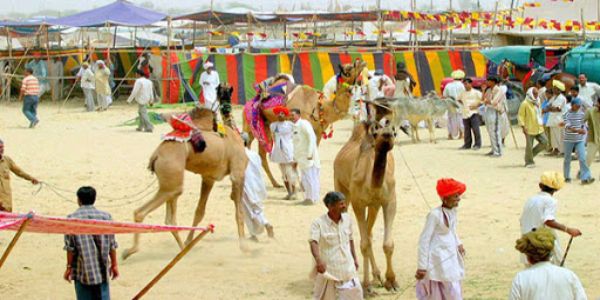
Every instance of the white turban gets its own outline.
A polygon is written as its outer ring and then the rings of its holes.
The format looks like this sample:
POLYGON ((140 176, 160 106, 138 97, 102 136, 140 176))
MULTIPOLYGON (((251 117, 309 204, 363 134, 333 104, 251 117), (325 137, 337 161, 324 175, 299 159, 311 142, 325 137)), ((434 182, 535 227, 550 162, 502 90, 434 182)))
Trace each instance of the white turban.
POLYGON ((457 69, 451 73, 451 76, 452 78, 457 80, 464 79, 466 74, 465 73, 465 72, 459 69, 457 69))
POLYGON ((96 65, 105 65, 105 62, 102 60, 97 60, 96 63, 96 65))
POLYGON ((203 67, 205 70, 214 66, 213 63, 209 62, 211 61, 206 61, 203 65, 203 67))

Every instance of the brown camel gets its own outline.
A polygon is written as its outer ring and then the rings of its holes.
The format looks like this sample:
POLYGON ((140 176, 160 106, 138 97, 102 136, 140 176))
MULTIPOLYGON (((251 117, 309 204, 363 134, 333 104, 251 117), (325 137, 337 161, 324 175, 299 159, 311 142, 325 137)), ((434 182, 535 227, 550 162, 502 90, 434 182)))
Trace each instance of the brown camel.
MULTIPOLYGON (((299 86, 289 93, 285 106, 291 109, 296 108, 300 109, 302 118, 308 120, 311 124, 317 137, 317 144, 319 144, 322 137, 322 133, 333 123, 346 117, 351 104, 351 89, 366 64, 362 61, 358 61, 353 64, 347 64, 342 67, 339 75, 343 80, 338 82, 335 95, 333 99, 321 99, 322 94, 313 88, 305 85, 299 86), (322 106, 318 103, 322 100, 322 106)), ((273 176, 268 164, 267 154, 265 150, 259 146, 259 151, 262 161, 262 165, 273 187, 282 187, 273 176)), ((270 122, 276 122, 278 118, 272 109, 264 109, 261 114, 265 122, 265 129, 267 136, 271 136, 270 127, 270 122)), ((243 131, 249 135, 250 139, 248 145, 249 148, 254 138, 251 132, 249 122, 243 113, 243 131)))
MULTIPOLYGON (((149 201, 134 211, 134 222, 141 223, 147 215, 166 202, 166 218, 165 223, 169 225, 176 225, 176 211, 178 197, 183 193, 183 186, 184 174, 186 170, 202 176, 202 183, 200 199, 195 214, 192 226, 197 226, 203 219, 209 194, 215 182, 223 180, 228 174, 232 183, 232 188, 230 196, 235 206, 235 214, 240 244, 241 248, 245 250, 243 213, 241 203, 245 172, 248 161, 245 151, 243 141, 237 132, 226 125, 226 135, 222 138, 218 133, 213 131, 213 112, 203 108, 195 108, 189 113, 195 126, 200 129, 206 143, 206 149, 199 153, 194 151, 190 142, 184 143, 172 141, 163 141, 151 156, 148 168, 156 174, 159 184, 159 189, 156 195, 149 201)), ((123 253, 124 259, 139 251, 140 234, 134 234, 134 245, 123 253)), ((184 246, 177 232, 172 232, 180 248, 184 246)), ((193 238, 193 232, 190 232, 186 241, 188 244, 193 238)))
POLYGON ((364 274, 363 283, 365 294, 372 293, 369 269, 373 268, 372 275, 388 290, 397 291, 398 285, 392 265, 392 257, 394 249, 394 243, 392 237, 392 229, 396 211, 396 200, 394 170, 394 159, 392 151, 396 134, 394 128, 388 125, 384 127, 375 122, 363 122, 356 125, 349 140, 338 153, 334 162, 334 178, 335 190, 343 193, 353 208, 357 220, 361 238, 360 246, 363 257, 363 270, 364 274), (383 248, 386 258, 387 265, 385 282, 381 279, 380 271, 376 264, 372 248, 372 230, 380 208, 383 208, 384 226, 384 237, 383 248))

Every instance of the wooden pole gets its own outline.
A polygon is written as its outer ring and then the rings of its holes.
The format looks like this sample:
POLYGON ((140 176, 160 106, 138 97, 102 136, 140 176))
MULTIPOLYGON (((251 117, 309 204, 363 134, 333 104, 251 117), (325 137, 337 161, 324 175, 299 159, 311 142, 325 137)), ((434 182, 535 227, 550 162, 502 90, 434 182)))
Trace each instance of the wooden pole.
POLYGON ((248 12, 247 15, 247 32, 246 36, 247 40, 247 52, 250 53, 251 51, 251 42, 253 35, 249 35, 252 31, 252 17, 250 12, 248 12))
MULTIPOLYGON (((47 71, 47 75, 53 74, 52 73, 53 69, 53 62, 50 61, 49 48, 50 48, 49 33, 49 27, 47 24, 45 27, 46 48, 47 67, 48 67, 47 71)), ((54 103, 55 100, 55 94, 56 92, 53 84, 50 84, 50 90, 51 98, 54 103)))
POLYGON ((494 44, 494 38, 495 38, 494 34, 496 25, 498 9, 499 2, 497 1, 496 0, 494 13, 492 17, 492 27, 490 35, 490 45, 488 46, 493 46, 494 44))
POLYGON ((30 221, 32 216, 28 216, 28 218, 22 223, 17 232, 4 252, 1 258, 0 259, 0 270, 12 251, 24 230, 26 228, 30 221))
POLYGON ((315 35, 317 32, 317 14, 313 15, 313 49, 316 49, 317 45, 317 36, 315 35))
POLYGON ((572 244, 573 238, 573 236, 571 236, 569 240, 568 244, 563 257, 560 263, 561 268, 564 264, 566 260, 567 255, 569 252, 570 248, 572 244))
POLYGON ((581 25, 582 31, 582 39, 584 43, 586 40, 586 29, 584 17, 584 10, 582 7, 580 10, 581 25))
POLYGON ((477 31, 478 47, 481 48, 482 41, 481 36, 481 25, 482 27, 481 19, 482 13, 480 0, 478 0, 477 3, 477 8, 479 16, 478 15, 477 26, 477 31))
POLYGON ((383 32, 382 34, 383 28, 383 13, 381 9, 381 0, 377 0, 377 4, 378 24, 378 29, 377 48, 380 51, 383 45, 383 32))
POLYGON ((212 230, 206 230, 201 233, 196 237, 187 245, 172 259, 170 263, 166 266, 137 294, 132 298, 135 300, 139 299, 143 296, 171 269, 208 233, 212 230))
POLYGON ((284 47, 284 51, 287 51, 287 20, 284 20, 283 23, 283 39, 284 47))
POLYGON ((212 43, 212 37, 213 23, 212 25, 213 8, 214 0, 211 0, 210 5, 209 24, 208 23, 209 27, 208 43, 209 53, 212 43))
MULTIPOLYGON (((525 8, 523 8, 523 10, 521 12, 521 19, 524 19, 525 12, 525 8)), ((523 23, 521 23, 520 28, 521 33, 523 30, 523 23)))
POLYGON ((197 27, 196 25, 196 21, 193 21, 193 25, 192 40, 192 48, 195 49, 195 45, 196 31, 197 27))

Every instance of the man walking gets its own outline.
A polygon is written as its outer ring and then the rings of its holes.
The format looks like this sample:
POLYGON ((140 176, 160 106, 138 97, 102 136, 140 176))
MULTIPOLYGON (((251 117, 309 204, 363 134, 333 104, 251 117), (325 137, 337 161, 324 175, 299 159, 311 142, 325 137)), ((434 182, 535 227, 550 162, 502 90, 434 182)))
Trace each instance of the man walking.
POLYGON ((357 275, 358 261, 356 256, 353 238, 353 228, 351 218, 347 213, 345 197, 341 192, 328 192, 324 198, 324 202, 329 212, 314 220, 311 226, 309 242, 311 253, 315 261, 315 270, 311 273, 315 276, 314 281, 313 300, 358 300, 363 299, 363 290, 357 275))
POLYGON ((108 109, 109 101, 109 97, 111 97, 111 90, 109 82, 109 78, 111 73, 109 69, 101 59, 96 62, 97 68, 95 75, 95 88, 97 96, 98 106, 99 106, 98 111, 103 111, 108 109))
POLYGON ((600 101, 597 101, 594 106, 594 107, 586 111, 585 117, 585 121, 587 122, 588 131, 587 132, 587 146, 586 163, 589 168, 597 154, 600 150, 600 101))
POLYGON ((24 114, 30 123, 29 128, 34 128, 39 122, 37 115, 37 107, 39 103, 40 88, 38 79, 33 76, 33 70, 30 68, 25 68, 25 78, 23 79, 19 97, 19 101, 23 100, 23 105, 22 110, 24 114))
POLYGON ((79 72, 81 75, 78 74, 78 76, 81 81, 81 87, 83 91, 85 98, 85 103, 87 111, 91 112, 95 110, 95 102, 94 98, 95 82, 95 78, 94 74, 89 66, 89 63, 85 62, 81 66, 81 71, 79 72))
MULTIPOLYGON (((443 96, 451 98, 455 101, 458 100, 460 95, 465 91, 465 87, 463 81, 465 75, 464 71, 459 69, 452 72, 451 76, 454 80, 446 85, 443 92, 443 96)), ((464 129, 463 127, 462 116, 461 111, 455 108, 450 106, 448 113, 448 122, 447 126, 448 130, 448 139, 451 140, 455 137, 462 138, 464 129)))
POLYGON ((147 105, 153 106, 154 100, 154 94, 153 85, 151 81, 145 77, 145 72, 142 70, 136 70, 136 80, 132 91, 127 101, 130 104, 134 99, 138 104, 138 109, 139 123, 137 131, 152 132, 153 130, 153 126, 148 116, 147 109, 147 105))
POLYGON ((485 118, 485 122, 490 138, 492 150, 486 155, 496 157, 500 157, 502 153, 501 118, 505 110, 506 95, 502 91, 498 85, 499 79, 495 76, 491 76, 487 78, 487 87, 484 94, 484 104, 486 105, 485 118))
MULTIPOLYGON (((109 274, 114 281, 119 275, 116 252, 117 244, 114 235, 65 235, 65 244, 64 248, 67 252, 67 262, 63 278, 69 282, 74 279, 75 284, 76 298, 79 300, 110 300, 109 281, 109 274)), ((94 205, 96 198, 96 192, 94 188, 89 186, 83 186, 77 191, 77 195, 79 207, 76 211, 68 216, 69 219, 100 220, 110 221, 112 218, 110 214, 96 209, 94 205)))
POLYGON ((29 175, 16 165, 12 159, 4 154, 4 142, 0 139, 0 211, 12 212, 12 193, 10 181, 10 172, 24 179, 32 182, 32 184, 38 184, 39 182, 37 179, 29 175))
MULTIPOLYGON (((521 234, 526 234, 535 229, 548 228, 563 231, 572 236, 576 237, 581 235, 581 231, 573 227, 568 227, 556 221, 557 205, 557 200, 552 196, 565 185, 564 178, 559 172, 553 172, 549 171, 543 173, 540 180, 539 187, 541 191, 536 195, 528 199, 524 206, 520 220, 521 234)), ((555 231, 551 230, 556 239, 551 260, 557 266, 562 258, 562 253, 558 239, 555 231)), ((522 255, 522 262, 528 266, 526 258, 522 255)))
POLYGON ((534 86, 528 90, 525 100, 520 105, 518 113, 518 121, 519 125, 522 129, 526 139, 525 158, 525 167, 530 168, 535 167, 534 157, 546 148, 547 144, 547 140, 544 131, 539 107, 537 91, 538 91, 534 86), (536 139, 539 143, 533 148, 533 144, 536 139))
POLYGON ((46 61, 42 60, 39 52, 33 53, 34 59, 25 65, 25 68, 28 68, 32 70, 32 75, 38 79, 39 83, 39 91, 38 96, 41 97, 48 91, 50 90, 50 86, 48 82, 48 67, 46 61))
POLYGON ((464 259, 465 251, 461 241, 456 231, 457 227, 457 209, 462 195, 466 190, 466 185, 451 178, 438 179, 436 190, 442 201, 442 205, 431 210, 427 217, 426 223, 420 236, 418 250, 418 268, 414 277, 418 280, 416 287, 416 298, 420 300, 436 300, 440 299, 457 300, 462 300, 461 281, 464 277, 464 259))
POLYGON ((479 108, 482 102, 482 92, 472 88, 472 81, 469 77, 463 80, 464 83, 465 91, 460 94, 457 101, 462 104, 463 108, 462 113, 464 128, 464 145, 459 149, 468 149, 479 150, 481 146, 480 121, 479 108), (474 136, 475 142, 473 145, 473 137, 474 136))
POLYGON ((289 116, 289 109, 283 106, 278 106, 273 109, 273 111, 278 117, 278 121, 270 123, 270 130, 273 136, 273 148, 270 157, 271 161, 278 164, 280 168, 287 193, 286 200, 289 200, 293 198, 295 194, 295 186, 297 179, 297 172, 294 166, 294 149, 293 145, 294 131, 294 124, 288 120, 289 116))
POLYGON ((299 109, 294 108, 291 110, 294 123, 294 135, 293 139, 294 157, 294 161, 296 162, 301 173, 301 182, 304 189, 304 200, 303 205, 312 205, 318 201, 320 188, 320 162, 317 144, 317 138, 311 125, 308 121, 301 118, 301 113, 299 109))
POLYGON ((581 108, 581 101, 578 97, 571 101, 571 109, 565 114, 564 119, 564 175, 566 182, 571 182, 570 171, 573 149, 575 149, 579 161, 580 169, 578 174, 582 184, 588 184, 592 183, 596 180, 591 177, 591 173, 586 162, 585 135, 586 135, 585 122, 585 115, 581 108))

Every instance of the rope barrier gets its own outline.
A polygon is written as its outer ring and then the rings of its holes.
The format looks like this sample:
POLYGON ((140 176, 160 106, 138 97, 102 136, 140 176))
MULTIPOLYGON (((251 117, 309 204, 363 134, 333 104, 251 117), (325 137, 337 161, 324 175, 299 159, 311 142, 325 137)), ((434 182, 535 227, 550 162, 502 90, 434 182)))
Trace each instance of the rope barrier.
POLYGON ((399 152, 402 158, 402 159, 408 170, 411 175, 411 176, 417 187, 423 201, 430 211, 432 209, 431 205, 428 203, 420 185, 419 184, 414 173, 410 167, 403 153, 399 147, 399 152))

